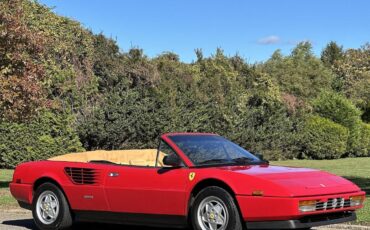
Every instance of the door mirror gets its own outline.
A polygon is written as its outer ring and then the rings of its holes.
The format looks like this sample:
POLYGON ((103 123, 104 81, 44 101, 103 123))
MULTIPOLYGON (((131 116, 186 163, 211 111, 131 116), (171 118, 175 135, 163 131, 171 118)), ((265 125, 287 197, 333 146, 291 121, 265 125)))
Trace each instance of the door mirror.
POLYGON ((269 164, 269 161, 264 159, 263 155, 260 153, 255 153, 256 158, 257 157, 262 161, 268 164, 269 164))
POLYGON ((262 154, 260 153, 255 153, 255 156, 259 158, 260 160, 264 160, 264 158, 262 154))
POLYGON ((163 164, 167 166, 178 167, 182 166, 181 165, 181 159, 175 154, 171 154, 166 156, 163 158, 163 164))

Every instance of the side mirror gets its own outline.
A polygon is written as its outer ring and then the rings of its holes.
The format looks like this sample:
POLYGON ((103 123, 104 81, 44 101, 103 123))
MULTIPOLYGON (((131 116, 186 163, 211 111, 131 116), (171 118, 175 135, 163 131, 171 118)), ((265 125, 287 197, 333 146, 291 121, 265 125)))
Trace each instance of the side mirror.
POLYGON ((255 153, 256 158, 257 157, 262 161, 268 164, 269 164, 269 161, 264 159, 263 155, 260 153, 255 153))
POLYGON ((163 158, 163 164, 167 166, 178 167, 182 166, 181 165, 181 159, 175 154, 171 154, 166 156, 163 158))
POLYGON ((264 160, 264 158, 262 154, 260 153, 255 153, 255 156, 259 158, 260 160, 264 160))

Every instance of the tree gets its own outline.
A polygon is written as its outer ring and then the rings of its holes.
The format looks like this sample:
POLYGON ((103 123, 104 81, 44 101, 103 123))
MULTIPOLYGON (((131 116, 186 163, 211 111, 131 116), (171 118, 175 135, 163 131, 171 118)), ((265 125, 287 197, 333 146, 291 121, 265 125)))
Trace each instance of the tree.
POLYGON ((111 39, 107 39, 103 34, 99 34, 94 36, 94 57, 93 70, 96 77, 98 78, 99 90, 103 92, 114 86, 122 81, 127 75, 125 65, 123 65, 123 55, 120 51, 118 46, 115 41, 111 39))
POLYGON ((338 61, 343 59, 344 55, 343 47, 338 45, 336 42, 332 41, 331 41, 323 50, 321 54, 321 59, 322 61, 325 65, 326 66, 330 68, 332 66, 338 61))
POLYGON ((28 28, 22 0, 6 0, 0 2, 0 79, 0 119, 12 120, 16 121, 27 120, 36 114, 38 110, 46 105, 46 94, 42 84, 45 77, 45 67, 39 64, 44 60, 43 52, 46 40, 41 32, 34 32, 28 28))
POLYGON ((284 55, 278 49, 267 62, 249 64, 239 55, 227 56, 220 47, 211 56, 205 56, 200 48, 196 50, 197 59, 191 63, 183 63, 177 53, 165 52, 153 58, 147 57, 140 47, 122 51, 115 40, 100 34, 94 34, 76 21, 56 15, 52 10, 34 0, 5 0, 0 3, 0 167, 12 167, 22 161, 46 158, 59 153, 82 150, 80 141, 86 149, 156 148, 158 135, 164 132, 186 131, 191 132, 214 132, 230 138, 251 151, 264 153, 268 159, 313 158, 317 159, 351 156, 367 156, 369 152, 369 128, 366 122, 370 122, 370 44, 358 49, 345 50, 333 41, 322 51, 321 59, 313 54, 310 42, 299 43, 289 55, 284 55))
POLYGON ((326 68, 320 60, 312 54, 312 47, 310 43, 306 42, 302 42, 295 47, 289 56, 282 56, 279 51, 275 52, 269 60, 258 67, 261 71, 265 72, 277 81, 280 88, 283 92, 293 95, 301 99, 308 99, 316 97, 321 91, 330 89, 333 78, 331 71, 326 68))
POLYGON ((337 91, 341 92, 348 98, 358 107, 362 109, 363 113, 362 117, 365 121, 370 122, 370 45, 366 43, 366 45, 359 49, 350 49, 345 52, 344 58, 339 61, 332 67, 334 72, 336 73, 335 84, 334 84, 337 91))
POLYGON ((130 89, 123 91, 115 89, 105 95, 104 101, 89 114, 79 120, 78 132, 84 147, 91 150, 98 149, 106 149, 110 150, 115 149, 146 148, 155 148, 158 142, 156 142, 159 132, 156 126, 156 112, 153 101, 148 97, 142 95, 140 91, 135 89, 130 89))

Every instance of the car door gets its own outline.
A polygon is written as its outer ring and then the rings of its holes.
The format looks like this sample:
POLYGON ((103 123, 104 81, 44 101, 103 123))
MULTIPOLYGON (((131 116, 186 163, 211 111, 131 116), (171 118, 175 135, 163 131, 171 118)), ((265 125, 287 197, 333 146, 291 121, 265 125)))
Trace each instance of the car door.
POLYGON ((109 211, 109 206, 107 202, 104 187, 104 176, 108 169, 107 165, 103 164, 91 163, 77 163, 71 162, 65 164, 64 171, 64 175, 69 178, 68 182, 63 184, 63 189, 67 196, 72 209, 77 210, 102 211, 109 211))
POLYGON ((105 189, 109 207, 112 212, 129 213, 153 214, 174 215, 182 216, 186 215, 186 194, 185 190, 188 176, 188 169, 184 167, 177 168, 165 167, 161 167, 161 161, 164 155, 172 154, 176 154, 168 144, 162 141, 157 156, 156 163, 157 167, 147 167, 131 165, 129 166, 121 166, 119 165, 111 166, 106 179, 105 189))

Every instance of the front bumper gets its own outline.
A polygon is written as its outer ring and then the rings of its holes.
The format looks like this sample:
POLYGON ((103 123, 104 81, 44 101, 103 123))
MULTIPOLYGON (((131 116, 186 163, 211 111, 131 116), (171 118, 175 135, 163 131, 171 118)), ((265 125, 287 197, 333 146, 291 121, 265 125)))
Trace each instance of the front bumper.
POLYGON ((355 212, 349 211, 344 212, 334 213, 322 214, 318 215, 306 216, 300 219, 294 220, 270 221, 245 222, 247 229, 298 229, 307 228, 326 225, 335 224, 356 220, 356 216, 355 212))
POLYGON ((342 198, 346 200, 353 196, 365 195, 365 193, 361 191, 357 192, 340 194, 317 196, 307 197, 294 197, 290 198, 286 197, 281 197, 245 196, 237 195, 236 198, 239 205, 242 216, 245 221, 246 222, 285 221, 290 220, 299 220, 308 216, 323 216, 332 213, 341 213, 354 211, 363 207, 363 205, 357 206, 343 206, 327 208, 323 209, 318 202, 317 210, 308 212, 303 212, 299 211, 299 202, 306 200, 316 200, 322 202, 328 202, 329 199, 334 198, 342 198))
POLYGON ((27 204, 31 204, 32 202, 32 195, 33 189, 31 184, 25 184, 15 183, 13 182, 9 184, 10 191, 13 197, 17 200, 27 204))

